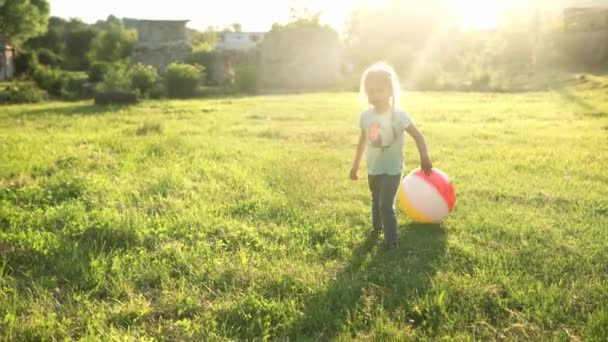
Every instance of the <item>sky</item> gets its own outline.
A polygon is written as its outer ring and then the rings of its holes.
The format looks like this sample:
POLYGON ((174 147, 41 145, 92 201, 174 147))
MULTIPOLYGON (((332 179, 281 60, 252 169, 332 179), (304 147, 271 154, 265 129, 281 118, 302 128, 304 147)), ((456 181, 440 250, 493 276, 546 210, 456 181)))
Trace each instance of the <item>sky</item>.
MULTIPOLYGON (((234 23, 240 23, 244 31, 268 31, 274 23, 286 23, 289 19, 289 9, 292 4, 304 4, 303 1, 283 0, 259 0, 255 1, 237 0, 203 0, 199 1, 187 0, 154 1, 143 0, 50 0, 51 15, 66 18, 77 17, 88 23, 92 23, 100 19, 104 19, 111 14, 121 18, 185 20, 190 20, 187 26, 193 28, 202 30, 210 26, 224 28, 234 23)), ((306 6, 315 11, 323 11, 321 21, 339 30, 343 29, 342 24, 354 6, 357 0, 325 0, 312 0, 305 2, 306 6)))
MULTIPOLYGON (((110 13, 120 18, 190 20, 187 26, 194 29, 203 30, 210 26, 222 29, 234 23, 240 23, 243 31, 264 32, 269 30, 273 23, 286 23, 289 19, 289 7, 302 8, 306 7, 313 11, 321 11, 321 21, 331 26, 339 32, 343 30, 345 22, 352 10, 363 3, 371 7, 380 6, 386 0, 218 0, 175 0, 163 1, 141 0, 49 0, 52 15, 67 18, 78 18, 90 24, 100 19, 106 19, 110 13)), ((461 28, 465 29, 491 29, 497 27, 501 15, 506 8, 525 4, 529 5, 538 2, 555 8, 569 4, 608 4, 608 0, 453 0, 457 5, 461 28)), ((402 0, 406 1, 420 1, 418 0, 402 0)))

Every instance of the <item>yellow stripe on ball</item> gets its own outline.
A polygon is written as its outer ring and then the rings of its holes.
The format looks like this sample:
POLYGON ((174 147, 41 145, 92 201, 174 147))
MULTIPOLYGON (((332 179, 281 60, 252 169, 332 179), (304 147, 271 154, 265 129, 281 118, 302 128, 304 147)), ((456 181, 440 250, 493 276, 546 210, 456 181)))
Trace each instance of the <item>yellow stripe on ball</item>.
POLYGON ((433 223, 433 220, 416 209, 408 199, 405 195, 405 192, 400 189, 399 194, 399 205, 402 210, 406 213, 409 218, 416 222, 425 223, 433 223))

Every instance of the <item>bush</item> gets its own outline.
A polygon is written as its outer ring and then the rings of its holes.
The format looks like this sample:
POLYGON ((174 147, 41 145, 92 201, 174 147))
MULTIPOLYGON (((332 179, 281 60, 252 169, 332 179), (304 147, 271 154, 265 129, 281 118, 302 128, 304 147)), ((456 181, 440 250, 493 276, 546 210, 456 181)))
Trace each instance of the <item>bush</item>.
POLYGON ((434 90, 437 88, 438 84, 438 75, 433 72, 427 72, 420 76, 417 80, 415 85, 416 89, 421 90, 434 90))
POLYGON ((50 94, 57 97, 63 98, 68 96, 68 91, 69 79, 68 75, 60 70, 52 68, 47 66, 39 65, 33 72, 32 77, 36 83, 39 87, 45 90, 50 94))
POLYGON ((37 54, 38 60, 41 64, 53 67, 59 67, 64 61, 64 59, 59 55, 48 49, 39 49, 38 51, 37 49, 37 54))
MULTIPOLYGON (((200 48, 192 52, 192 54, 185 60, 189 64, 195 64, 203 66, 207 70, 211 70, 213 63, 214 54, 213 51, 210 51, 205 48, 200 48)), ((209 80, 206 79, 203 81, 208 84, 209 80)))
POLYGON ((87 94, 84 88, 84 85, 87 79, 86 73, 80 72, 69 72, 42 65, 40 65, 33 71, 32 78, 40 88, 44 90, 54 97, 66 100, 77 100, 85 98, 93 94, 87 94))
POLYGON ((21 76, 25 75, 24 79, 31 79, 36 83, 37 87, 45 91, 44 95, 40 94, 41 98, 50 95, 57 98, 66 99, 79 99, 83 97, 83 85, 86 80, 86 75, 81 72, 67 72, 54 67, 50 65, 46 65, 38 61, 39 55, 46 62, 55 54, 51 51, 46 49, 41 49, 42 53, 30 52, 21 52, 16 60, 16 66, 18 70, 18 74, 21 76))
POLYGON ((102 82, 106 74, 110 71, 112 67, 111 63, 105 62, 96 62, 92 63, 87 73, 90 82, 102 82))
POLYGON ((484 72, 474 76, 472 79, 471 84, 471 89, 475 91, 485 91, 490 89, 491 76, 487 73, 484 72))
POLYGON ((98 92, 121 91, 131 91, 131 81, 128 76, 126 71, 126 67, 119 63, 113 63, 111 69, 104 77, 103 81, 97 85, 96 89, 98 92))
POLYGON ((88 56, 91 61, 102 61, 114 63, 127 59, 131 54, 133 48, 137 42, 137 31, 133 29, 128 29, 118 26, 113 26, 107 30, 103 31, 92 40, 88 56))
POLYGON ((257 67, 253 66, 245 66, 237 68, 235 76, 237 88, 242 92, 253 93, 257 90, 258 82, 258 76, 257 67))
POLYGON ((159 78, 159 76, 156 70, 153 66, 138 63, 132 67, 129 73, 131 85, 132 89, 137 91, 144 96, 148 96, 153 89, 159 78))
POLYGON ((429 65, 423 65, 414 71, 415 75, 414 82, 413 86, 419 90, 433 90, 437 89, 440 78, 441 72, 437 66, 429 65))
POLYGON ((67 75, 68 81, 68 85, 67 89, 68 93, 65 99, 70 100, 79 100, 93 97, 93 93, 90 92, 90 89, 85 88, 88 78, 85 72, 63 72, 67 75))
POLYGON ((165 88, 162 82, 158 82, 151 89, 149 94, 150 98, 154 99, 158 99, 162 98, 166 96, 166 93, 165 88))
POLYGON ((179 98, 190 97, 194 96, 197 87, 205 75, 205 67, 198 65, 193 65, 181 63, 173 63, 168 66, 165 78, 165 83, 168 97, 179 98))
POLYGON ((12 82, 2 91, 0 91, 0 103, 36 103, 44 101, 48 99, 48 95, 47 92, 39 88, 33 83, 27 82, 29 83, 19 82, 21 83, 12 82))
POLYGON ((34 70, 39 66, 39 61, 36 52, 22 51, 16 55, 15 61, 16 75, 20 75, 25 74, 29 75, 33 74, 34 70))

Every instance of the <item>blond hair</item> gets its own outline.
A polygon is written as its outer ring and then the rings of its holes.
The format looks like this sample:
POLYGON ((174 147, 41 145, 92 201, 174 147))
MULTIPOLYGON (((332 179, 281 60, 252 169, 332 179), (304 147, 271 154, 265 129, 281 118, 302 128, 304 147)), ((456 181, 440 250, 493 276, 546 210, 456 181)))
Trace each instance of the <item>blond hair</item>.
POLYGON ((393 67, 384 62, 376 62, 370 66, 363 72, 360 83, 360 94, 361 100, 368 105, 368 99, 366 91, 366 85, 371 79, 387 82, 391 89, 392 97, 392 104, 393 110, 397 106, 400 92, 399 79, 393 67))

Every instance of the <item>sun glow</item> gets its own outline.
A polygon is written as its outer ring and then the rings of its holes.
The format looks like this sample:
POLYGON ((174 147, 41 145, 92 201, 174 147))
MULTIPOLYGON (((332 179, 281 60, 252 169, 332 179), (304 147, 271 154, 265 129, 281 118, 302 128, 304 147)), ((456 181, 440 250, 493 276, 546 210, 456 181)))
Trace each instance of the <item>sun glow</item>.
POLYGON ((500 20, 501 6, 497 0, 458 0, 457 5, 459 16, 460 25, 461 29, 466 31, 473 30, 480 30, 493 29, 497 28, 500 20))
MULTIPOLYGON (((498 28, 502 13, 508 3, 506 0, 452 0, 451 6, 456 9, 456 15, 461 30, 465 31, 478 30, 489 30, 498 28)), ((354 9, 360 7, 375 10, 379 9, 391 2, 387 0, 348 0, 332 2, 328 2, 317 0, 310 0, 305 3, 313 5, 310 7, 320 10, 324 21, 339 30, 343 28, 344 21, 354 9)), ((451 1, 445 1, 442 5, 447 6, 451 1)), ((406 0, 402 0, 404 5, 408 5, 406 0)), ((441 5, 437 5, 439 10, 441 5)), ((517 2, 522 0, 512 1, 517 2)))

